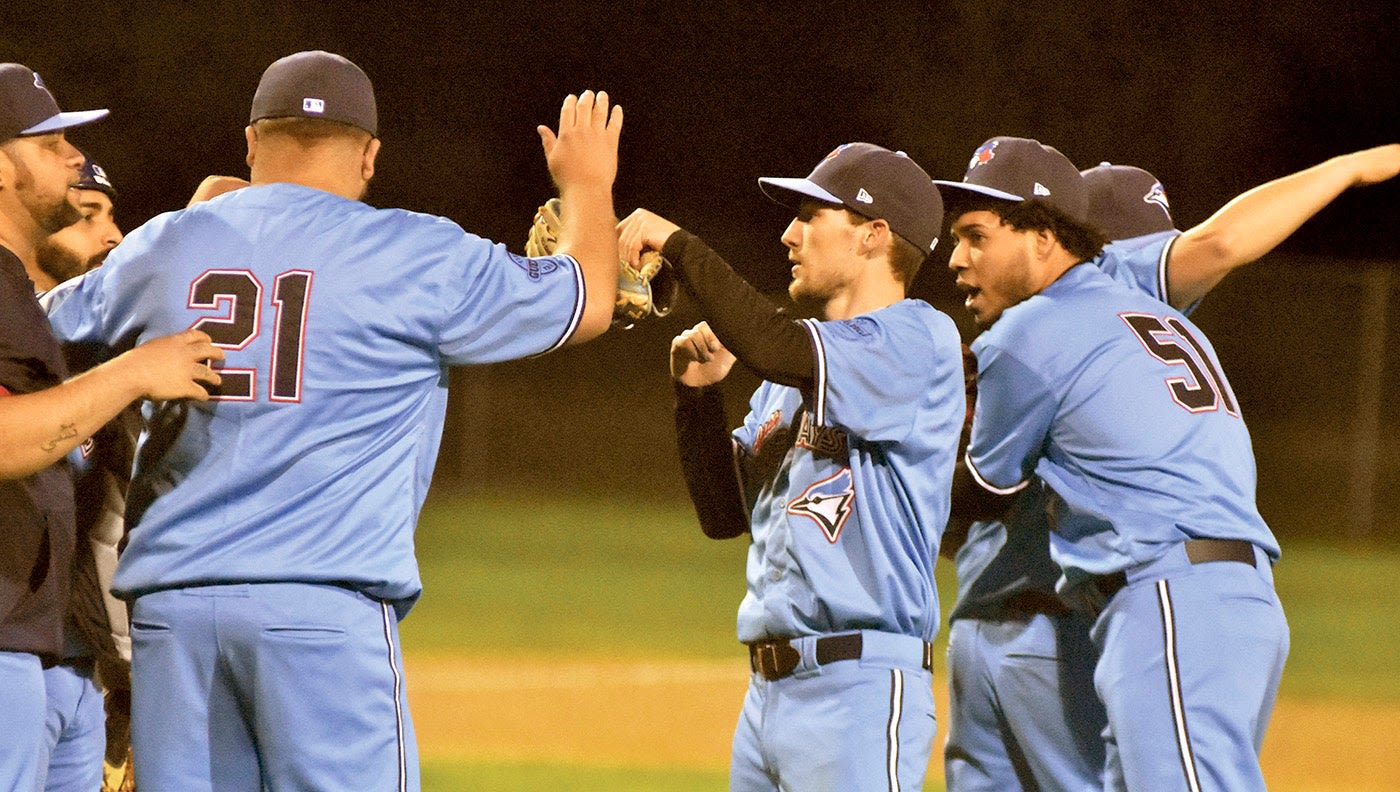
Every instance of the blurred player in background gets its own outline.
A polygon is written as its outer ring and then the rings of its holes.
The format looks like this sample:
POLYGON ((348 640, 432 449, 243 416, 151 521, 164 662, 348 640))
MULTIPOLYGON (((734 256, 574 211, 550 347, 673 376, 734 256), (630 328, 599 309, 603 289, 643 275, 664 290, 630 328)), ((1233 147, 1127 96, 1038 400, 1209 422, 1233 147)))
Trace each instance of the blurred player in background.
MULTIPOLYGON (((125 603, 111 595, 110 588, 124 525, 122 516, 140 418, 139 410, 131 405, 68 456, 74 476, 77 533, 68 614, 65 621, 65 653, 60 662, 46 669, 48 772, 46 790, 90 792, 103 782, 104 760, 114 768, 125 765, 129 743, 130 671, 129 618, 125 603)), ((37 249, 36 287, 43 290, 98 266, 122 237, 113 215, 116 192, 104 169, 85 155, 75 192, 81 217, 77 222, 49 236, 37 249)))
POLYGON ((74 189, 80 216, 75 223, 48 236, 36 251, 35 268, 30 273, 38 292, 46 292, 55 285, 99 266, 112 248, 119 244, 123 236, 115 220, 114 204, 116 192, 105 170, 85 154, 79 180, 74 189))

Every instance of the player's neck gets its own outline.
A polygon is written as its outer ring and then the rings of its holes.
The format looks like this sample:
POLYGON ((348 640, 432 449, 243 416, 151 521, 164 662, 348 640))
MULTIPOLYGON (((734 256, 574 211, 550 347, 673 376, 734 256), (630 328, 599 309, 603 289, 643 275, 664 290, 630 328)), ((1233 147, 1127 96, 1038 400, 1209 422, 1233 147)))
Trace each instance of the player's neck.
POLYGON ((11 212, 0 211, 0 244, 20 259, 32 280, 33 273, 39 271, 37 263, 37 252, 38 242, 41 238, 35 225, 17 219, 11 212))
POLYGON ((1054 252, 1036 266, 1036 280, 1038 287, 1034 293, 1038 293, 1051 285, 1076 265, 1081 264, 1082 260, 1057 245, 1054 252))
POLYGON ((905 298, 906 294, 902 284, 888 279, 864 279, 835 295, 823 305, 822 313, 825 319, 838 321, 848 319, 889 306, 905 298))

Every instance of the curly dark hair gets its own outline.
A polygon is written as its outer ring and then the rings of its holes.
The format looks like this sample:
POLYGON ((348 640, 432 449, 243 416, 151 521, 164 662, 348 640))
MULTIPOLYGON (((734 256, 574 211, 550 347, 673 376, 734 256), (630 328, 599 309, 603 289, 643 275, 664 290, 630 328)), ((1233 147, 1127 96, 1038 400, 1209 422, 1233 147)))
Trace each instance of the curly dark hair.
POLYGON ((1086 221, 1077 220, 1039 198, 1034 198, 1017 202, 987 197, 960 198, 947 214, 952 221, 965 212, 985 210, 993 212, 1006 224, 1018 231, 1033 231, 1048 230, 1052 232, 1063 248, 1083 262, 1097 257, 1109 240, 1103 232, 1086 221))

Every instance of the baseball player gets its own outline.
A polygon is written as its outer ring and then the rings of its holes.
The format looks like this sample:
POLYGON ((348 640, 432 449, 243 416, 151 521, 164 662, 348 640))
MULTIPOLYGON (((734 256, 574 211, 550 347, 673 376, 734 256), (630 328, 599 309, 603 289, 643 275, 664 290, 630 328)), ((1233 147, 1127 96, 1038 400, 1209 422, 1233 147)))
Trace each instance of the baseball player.
POLYGON ((42 790, 47 772, 45 667, 54 665, 64 656, 64 620, 75 541, 73 484, 64 456, 136 398, 207 398, 200 382, 219 382, 200 361, 223 357, 202 333, 186 332, 153 341, 70 380, 58 346, 38 304, 28 272, 34 269, 36 251, 48 235, 80 219, 71 188, 79 181, 82 156, 66 139, 64 130, 101 119, 107 110, 62 113, 40 77, 19 63, 0 64, 0 536, 0 660, 0 789, 42 790))
POLYGON ((1288 629, 1271 581, 1279 547, 1254 505, 1254 459, 1240 409, 1207 338, 1180 313, 1084 263, 1098 254, 1104 240, 1088 223, 1084 179, 1058 151, 1029 140, 997 137, 980 148, 963 182, 937 182, 952 206, 952 229, 958 243, 949 262, 974 318, 985 330, 973 343, 980 381, 966 469, 989 494, 1007 496, 1044 481, 1052 526, 1050 553, 1063 572, 1059 593, 1095 616, 1090 635, 1098 655, 1093 682, 1107 713, 1105 783, 1108 789, 1264 789, 1257 756, 1288 648, 1288 629))
MULTIPOLYGON (((1049 560, 1042 488, 1030 485, 1016 496, 1002 519, 974 523, 966 536, 951 528, 943 543, 945 554, 956 552, 960 592, 951 620, 949 668, 952 703, 946 759, 949 790, 1008 789, 1099 789, 1102 766, 1102 707, 1090 691, 1093 657, 1088 644, 1087 615, 1053 596, 1058 570, 1049 560)), ((1124 284, 1166 303, 1169 283, 1191 299, 1178 307, 1188 312, 1222 275, 1261 254, 1257 247, 1240 248, 1241 227, 1276 242, 1286 237, 1311 214, 1295 211, 1280 213, 1276 207, 1285 201, 1318 210, 1347 187, 1375 182, 1400 172, 1400 147, 1386 146, 1335 158, 1308 170, 1261 185, 1237 198, 1206 222, 1181 234, 1171 230, 1169 203, 1158 179, 1142 169, 1105 164, 1081 172, 1089 195, 1089 221, 1114 240, 1094 262, 1124 284)))
MULTIPOLYGON (((123 531, 122 515, 140 413, 130 406, 87 441, 69 453, 68 461, 74 475, 77 533, 63 658, 44 671, 48 709, 46 739, 48 791, 77 790, 91 792, 102 784, 104 754, 111 753, 116 765, 124 762, 128 746, 130 645, 126 605, 108 593, 123 531), (111 705, 113 727, 112 752, 108 752, 105 702, 111 705), (101 683, 107 695, 99 691, 96 677, 101 659, 101 683)), ((98 266, 123 235, 113 220, 114 187, 103 169, 86 155, 75 192, 81 220, 49 236, 37 250, 38 272, 34 283, 41 291, 98 266)))
POLYGON ((100 265, 109 251, 121 241, 123 235, 115 221, 114 206, 116 192, 104 169, 85 154, 79 181, 74 188, 81 217, 77 222, 48 236, 36 251, 36 266, 30 273, 38 291, 44 292, 61 282, 77 276, 100 265))
POLYGON ((557 256, 522 258, 439 217, 362 204, 380 147, 374 91, 365 73, 341 55, 308 50, 276 61, 265 70, 254 96, 246 136, 251 185, 153 220, 130 233, 103 266, 51 293, 50 319, 62 340, 120 350, 148 336, 191 326, 206 330, 227 353, 221 383, 208 405, 149 410, 128 501, 129 540, 114 578, 115 592, 133 601, 133 743, 138 785, 150 789, 419 789, 416 749, 405 694, 397 625, 422 591, 411 537, 437 454, 445 411, 447 367, 541 354, 598 335, 610 325, 617 280, 617 240, 611 195, 622 116, 603 93, 567 97, 557 130, 538 128, 548 165, 568 207, 557 256))
MULTIPOLYGON (((951 525, 941 550, 955 561, 960 592, 951 615, 948 654, 950 709, 944 773, 949 792, 991 792, 1055 790, 1082 792, 1103 789, 1104 746, 1101 735, 1107 718, 1093 687, 1094 650, 1088 633, 1093 619, 1086 609, 1072 608, 1054 592, 1061 571, 1049 555, 1049 526, 1045 518, 1046 496, 1039 481, 1015 494, 1000 519, 975 521, 962 532, 951 525)), ((1173 229, 1166 195, 1157 179, 1143 169, 1106 165, 1083 172, 1089 199, 1089 222, 1113 240, 1132 239, 1173 229)), ((1128 286, 1159 283, 1157 262, 1138 257, 1113 269, 1128 286)))
POLYGON ((672 343, 671 368, 677 391, 677 431, 683 471, 704 532, 715 539, 751 533, 746 594, 738 610, 738 638, 748 646, 752 676, 733 741, 731 790, 913 790, 922 788, 935 729, 929 651, 940 620, 932 571, 947 513, 951 472, 965 410, 959 341, 952 320, 921 301, 904 299, 909 282, 936 242, 943 206, 927 175, 907 156, 868 143, 837 147, 807 178, 761 178, 764 193, 798 213, 782 236, 792 268, 791 297, 817 307, 824 318, 793 321, 756 293, 699 239, 654 214, 639 209, 620 225, 624 257, 635 263, 642 248, 658 249, 674 264, 707 320, 680 335, 672 343), (718 388, 737 358, 764 377, 742 425, 729 434, 718 388))

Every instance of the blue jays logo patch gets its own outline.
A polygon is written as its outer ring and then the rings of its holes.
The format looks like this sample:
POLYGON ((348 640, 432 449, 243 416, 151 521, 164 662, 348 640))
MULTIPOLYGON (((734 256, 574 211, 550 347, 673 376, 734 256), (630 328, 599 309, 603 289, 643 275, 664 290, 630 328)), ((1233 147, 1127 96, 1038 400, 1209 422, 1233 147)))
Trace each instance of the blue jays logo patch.
POLYGON ((835 157, 842 151, 852 145, 848 143, 838 146, 826 155, 823 159, 830 159, 835 157))
POLYGON ((995 157, 995 150, 999 144, 999 141, 993 140, 985 143, 976 150, 970 160, 968 167, 968 172, 981 165, 985 165, 995 157))
POLYGON ((556 272, 560 266, 558 262, 548 259, 541 259, 525 257, 511 253, 509 254, 516 264, 526 271, 528 278, 532 281, 538 282, 542 277, 556 272))
POLYGON ((774 430, 779 426, 782 420, 782 410, 774 410, 767 420, 759 427, 755 435, 752 445, 752 454, 757 455, 774 430))
POLYGON ((817 523, 830 543, 835 544, 853 510, 854 500, 853 478, 849 467, 843 467, 837 474, 811 485, 797 498, 788 504, 787 513, 807 517, 817 523))
POLYGON ((1143 201, 1147 203, 1151 203, 1159 205, 1165 212, 1170 213, 1170 206, 1164 189, 1160 182, 1153 184, 1148 193, 1143 197, 1143 201))

